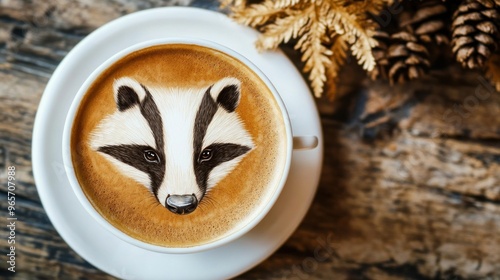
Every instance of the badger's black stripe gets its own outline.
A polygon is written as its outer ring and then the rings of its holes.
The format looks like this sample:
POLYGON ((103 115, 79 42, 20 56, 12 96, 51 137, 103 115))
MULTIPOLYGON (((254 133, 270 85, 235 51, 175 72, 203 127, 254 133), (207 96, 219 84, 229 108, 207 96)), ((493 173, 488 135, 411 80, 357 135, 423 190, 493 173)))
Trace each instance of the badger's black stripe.
POLYGON ((204 193, 206 189, 206 185, 207 177, 202 169, 200 169, 198 161, 198 157, 201 151, 203 140, 205 136, 207 129, 215 114, 218 108, 217 103, 213 99, 210 94, 211 87, 209 87, 205 93, 195 118, 193 145, 194 154, 193 152, 193 165, 196 178, 198 185, 204 193))
POLYGON ((122 86, 118 89, 117 104, 119 110, 123 111, 131 107, 136 104, 140 107, 140 112, 146 120, 152 132, 155 142, 156 148, 143 145, 117 145, 100 147, 98 151, 109 155, 135 168, 148 174, 151 181, 151 189, 155 196, 156 196, 165 174, 165 159, 163 133, 163 126, 160 112, 151 94, 145 86, 141 85, 145 92, 144 100, 140 101, 138 96, 132 87, 122 86), (156 152, 160 160, 159 164, 146 161, 144 154, 147 150, 152 150, 156 152))
POLYGON ((147 121, 152 131, 157 149, 159 151, 163 154, 164 147, 163 130, 163 126, 160 112, 151 94, 146 87, 142 86, 146 93, 146 95, 142 103, 141 108, 141 113, 147 121))
POLYGON ((247 146, 230 143, 214 143, 205 148, 211 150, 213 155, 209 163, 215 163, 214 167, 221 163, 231 160, 244 154, 248 152, 251 148, 247 146))
POLYGON ((161 184, 164 174, 165 167, 164 169, 165 163, 161 158, 159 163, 152 163, 146 161, 144 155, 144 151, 149 150, 154 150, 153 148, 145 145, 114 145, 110 146, 104 146, 99 148, 98 151, 109 155, 115 158, 120 161, 125 163, 139 170, 149 174, 151 181, 151 186, 158 186, 161 184))
POLYGON ((212 150, 212 158, 207 161, 200 161, 199 156, 201 152, 203 141, 209 125, 218 109, 218 103, 229 112, 232 112, 236 108, 229 104, 234 103, 236 107, 238 99, 234 99, 232 91, 237 91, 236 87, 230 86, 224 89, 230 88, 222 98, 222 101, 231 107, 226 107, 219 102, 219 98, 217 98, 217 103, 210 95, 211 87, 206 91, 201 103, 195 119, 194 134, 194 147, 193 162, 194 170, 198 186, 199 186, 204 193, 207 187, 207 181, 211 170, 223 162, 229 161, 248 152, 251 147, 229 143, 215 143, 205 148, 212 150))
POLYGON ((117 106, 120 111, 123 111, 131 107, 136 104, 139 104, 139 98, 136 92, 131 87, 127 86, 121 86, 118 88, 117 95, 117 106))
POLYGON ((239 93, 238 89, 236 85, 231 85, 224 87, 219 94, 217 98, 217 103, 219 103, 226 111, 230 113, 234 111, 238 105, 239 99, 239 93))
POLYGON ((163 179, 165 171, 165 158, 164 147, 163 130, 163 126, 160 112, 150 92, 145 86, 141 85, 145 91, 146 95, 141 105, 141 113, 144 117, 148 123, 154 136, 156 148, 155 150, 160 158, 161 167, 162 173, 153 172, 155 173, 148 173, 151 177, 152 185, 152 190, 156 197, 159 188, 163 179))
POLYGON ((216 143, 208 146, 206 149, 211 149, 212 153, 212 158, 208 161, 202 162, 198 160, 195 164, 195 170, 197 181, 200 186, 200 182, 206 190, 206 185, 210 171, 220 164, 231 160, 244 154, 248 152, 252 148, 245 146, 236 144, 228 143, 216 143))

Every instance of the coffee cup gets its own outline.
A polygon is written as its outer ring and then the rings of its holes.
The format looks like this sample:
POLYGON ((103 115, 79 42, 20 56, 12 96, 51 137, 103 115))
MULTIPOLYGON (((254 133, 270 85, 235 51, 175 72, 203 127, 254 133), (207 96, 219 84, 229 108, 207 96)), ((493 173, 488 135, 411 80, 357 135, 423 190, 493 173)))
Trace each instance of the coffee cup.
POLYGON ((124 241, 148 250, 164 253, 192 253, 211 249, 228 243, 244 235, 262 220, 276 201, 286 182, 294 150, 317 148, 318 137, 293 135, 289 117, 279 94, 267 77, 253 64, 240 54, 226 47, 210 41, 190 38, 169 38, 149 41, 134 45, 109 58, 90 75, 76 94, 68 113, 63 133, 63 158, 66 172, 72 188, 80 203, 99 224, 124 241))

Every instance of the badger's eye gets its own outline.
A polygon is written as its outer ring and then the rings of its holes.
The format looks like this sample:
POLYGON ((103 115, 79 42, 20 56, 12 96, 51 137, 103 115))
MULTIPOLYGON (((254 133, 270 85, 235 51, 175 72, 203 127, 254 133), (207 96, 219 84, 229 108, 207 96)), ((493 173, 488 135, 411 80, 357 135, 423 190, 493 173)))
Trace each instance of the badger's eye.
POLYGON ((159 157, 155 151, 151 150, 146 150, 145 152, 144 150, 144 155, 145 159, 149 162, 159 163, 159 157))
POLYGON ((211 149, 206 149, 202 151, 199 158, 200 162, 209 161, 212 157, 213 152, 212 151, 211 149))

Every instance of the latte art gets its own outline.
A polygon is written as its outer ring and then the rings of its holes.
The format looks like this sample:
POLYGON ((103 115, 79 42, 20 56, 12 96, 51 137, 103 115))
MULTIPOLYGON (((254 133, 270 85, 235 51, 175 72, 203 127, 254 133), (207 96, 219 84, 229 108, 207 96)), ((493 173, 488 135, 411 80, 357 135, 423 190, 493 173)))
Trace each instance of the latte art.
POLYGON ((197 45, 174 43, 143 48, 123 56, 102 71, 87 89, 77 108, 70 134, 70 147, 74 173, 84 194, 95 210, 112 226, 133 238, 149 244, 172 248, 184 248, 208 244, 229 236, 254 221, 277 193, 286 168, 288 149, 287 130, 280 107, 266 83, 250 68, 238 60, 220 51, 197 45))
POLYGON ((188 214, 194 211, 206 193, 231 172, 254 146, 252 139, 235 110, 239 106, 240 96, 240 81, 235 78, 224 78, 205 88, 152 88, 125 76, 114 82, 114 98, 117 108, 116 112, 103 119, 92 133, 91 140, 92 149, 100 153, 115 166, 119 172, 143 185, 157 198, 158 202, 175 214, 188 214))

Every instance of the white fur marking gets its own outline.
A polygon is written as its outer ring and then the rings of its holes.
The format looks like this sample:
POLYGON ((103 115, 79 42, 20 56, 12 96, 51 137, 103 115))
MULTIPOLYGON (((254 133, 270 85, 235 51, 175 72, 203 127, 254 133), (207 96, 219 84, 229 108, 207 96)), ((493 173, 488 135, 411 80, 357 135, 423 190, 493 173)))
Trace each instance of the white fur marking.
POLYGON ((122 162, 111 156, 103 153, 101 153, 104 157, 108 159, 121 173, 130 178, 131 178, 137 182, 150 190, 151 190, 151 182, 150 178, 148 174, 137 169, 127 164, 122 162))
POLYGON ((204 89, 197 90, 181 89, 165 89, 150 88, 149 91, 153 96, 162 116, 165 145, 165 151, 166 169, 164 179, 158 191, 158 200, 164 205, 168 193, 172 195, 196 194, 197 198, 201 199, 201 193, 197 183, 193 167, 193 131, 196 115, 204 94, 204 89))
MULTIPOLYGON (((246 146, 253 150, 254 146, 251 137, 244 127, 240 119, 236 113, 229 113, 220 107, 214 116, 214 118, 209 125, 203 141, 203 149, 214 143, 231 143, 246 146)), ((248 153, 248 152, 227 162, 222 163, 214 168, 210 173, 207 183, 207 189, 211 188, 230 173, 248 153)))
POLYGON ((100 147, 114 145, 128 145, 132 144, 141 145, 147 145, 156 148, 154 137, 148 123, 142 115, 138 106, 135 106, 123 112, 117 111, 103 119, 92 133, 90 143, 92 148, 96 150, 100 147))

